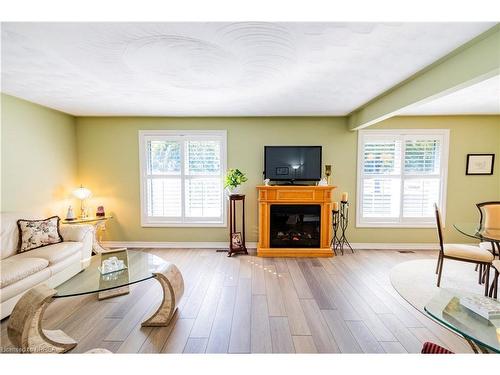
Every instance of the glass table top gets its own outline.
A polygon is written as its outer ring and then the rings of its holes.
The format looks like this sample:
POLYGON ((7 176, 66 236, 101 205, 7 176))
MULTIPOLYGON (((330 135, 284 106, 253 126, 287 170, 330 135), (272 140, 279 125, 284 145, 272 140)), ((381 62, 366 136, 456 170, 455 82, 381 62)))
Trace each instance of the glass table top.
POLYGON ((490 241, 494 241, 500 242, 500 228, 486 228, 482 227, 477 223, 457 223, 453 225, 458 231, 467 236, 481 240, 490 241))
MULTIPOLYGON (((459 302, 459 298, 463 296, 473 296, 469 293, 452 289, 441 289, 428 303, 425 307, 425 311, 437 321, 480 346, 488 349, 494 352, 500 353, 500 319, 496 319, 488 320, 475 313, 463 306, 459 302)), ((496 301, 499 305, 500 302, 496 301)))
POLYGON ((127 250, 119 252, 105 253, 93 256, 87 268, 67 281, 55 288, 57 292, 54 298, 68 297, 105 291, 129 285, 153 278, 155 270, 166 261, 155 255, 139 251, 127 250), (127 256, 127 261, 128 265, 126 269, 103 275, 100 272, 102 257, 111 256, 123 257, 125 253, 127 256))

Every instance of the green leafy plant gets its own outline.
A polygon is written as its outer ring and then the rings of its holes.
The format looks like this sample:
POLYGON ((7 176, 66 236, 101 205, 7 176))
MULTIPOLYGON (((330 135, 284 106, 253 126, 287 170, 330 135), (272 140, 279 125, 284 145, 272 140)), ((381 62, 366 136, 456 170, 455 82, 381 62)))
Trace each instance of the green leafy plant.
POLYGON ((225 187, 226 188, 234 189, 240 185, 248 180, 244 173, 242 172, 238 169, 229 169, 226 175, 224 188, 225 187))

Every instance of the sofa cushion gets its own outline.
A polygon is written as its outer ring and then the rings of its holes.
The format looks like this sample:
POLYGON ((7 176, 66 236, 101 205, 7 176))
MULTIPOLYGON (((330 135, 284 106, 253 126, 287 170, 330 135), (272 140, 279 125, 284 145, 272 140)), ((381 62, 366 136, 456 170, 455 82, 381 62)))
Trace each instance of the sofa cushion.
MULTIPOLYGON (((43 282, 46 282, 51 276, 51 272, 49 268, 45 268, 31 275, 1 289, 0 300, 3 304, 3 302, 8 300, 19 295, 20 294, 25 292, 31 288, 43 282)), ((5 316, 2 310, 2 316, 5 316)))
POLYGON ((42 258, 47 260, 50 265, 57 263, 82 250, 82 242, 61 242, 56 244, 46 246, 15 255, 13 258, 32 257, 42 258))
POLYGON ((49 261, 45 259, 28 257, 19 258, 15 256, 2 260, 0 263, 0 268, 1 272, 0 277, 0 288, 3 288, 40 271, 48 267, 49 261))
POLYGON ((19 219, 17 222, 20 234, 20 245, 19 252, 23 252, 61 242, 63 241, 62 237, 59 231, 59 225, 60 219, 57 215, 49 218, 41 220, 37 220, 19 219))
POLYGON ((70 267, 74 264, 82 265, 81 264, 81 254, 78 252, 56 263, 53 263, 49 265, 49 269, 51 272, 52 276, 70 267))

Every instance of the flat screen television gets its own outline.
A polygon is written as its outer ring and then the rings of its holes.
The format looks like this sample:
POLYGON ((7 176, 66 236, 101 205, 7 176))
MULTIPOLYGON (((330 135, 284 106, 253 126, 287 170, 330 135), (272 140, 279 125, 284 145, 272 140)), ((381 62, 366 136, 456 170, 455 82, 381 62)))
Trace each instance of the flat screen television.
POLYGON ((277 181, 315 181, 321 179, 322 169, 322 146, 265 146, 264 174, 266 179, 277 181))

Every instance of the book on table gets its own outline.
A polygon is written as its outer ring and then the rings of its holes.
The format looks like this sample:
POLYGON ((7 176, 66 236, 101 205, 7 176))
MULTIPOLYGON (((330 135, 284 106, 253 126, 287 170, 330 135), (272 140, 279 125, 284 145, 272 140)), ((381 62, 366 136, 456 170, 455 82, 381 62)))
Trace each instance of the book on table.
POLYGON ((477 295, 479 296, 465 296, 460 298, 460 304, 475 313, 481 316, 486 319, 490 320, 495 319, 500 319, 500 302, 490 298, 477 295))

